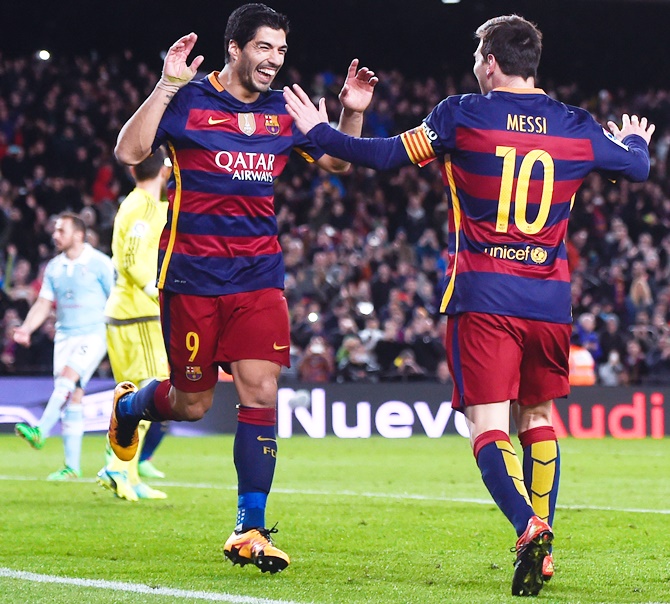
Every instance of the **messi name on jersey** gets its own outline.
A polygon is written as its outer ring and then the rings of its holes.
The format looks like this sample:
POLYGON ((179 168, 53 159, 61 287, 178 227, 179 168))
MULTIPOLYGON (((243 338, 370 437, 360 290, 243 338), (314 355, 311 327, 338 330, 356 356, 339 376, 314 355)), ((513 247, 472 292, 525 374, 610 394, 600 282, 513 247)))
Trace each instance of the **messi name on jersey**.
POLYGON ((543 116, 536 116, 516 114, 507 114, 507 130, 511 130, 520 132, 540 134, 547 134, 547 118, 543 116))

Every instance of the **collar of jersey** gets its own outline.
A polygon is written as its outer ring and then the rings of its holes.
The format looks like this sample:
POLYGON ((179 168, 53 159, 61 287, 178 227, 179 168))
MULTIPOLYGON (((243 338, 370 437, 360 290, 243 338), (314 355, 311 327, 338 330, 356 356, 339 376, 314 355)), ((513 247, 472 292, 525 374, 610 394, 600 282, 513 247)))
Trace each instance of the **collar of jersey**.
POLYGON ((64 264, 78 264, 87 265, 92 255, 92 247, 89 243, 85 243, 81 254, 77 258, 73 259, 68 258, 64 251, 62 254, 62 259, 64 264))
POLYGON ((207 77, 210 83, 218 92, 222 92, 225 90, 218 79, 219 71, 212 71, 207 77))
POLYGON ((539 88, 524 88, 502 87, 497 88, 493 88, 492 92, 507 92, 517 94, 546 94, 544 90, 539 88))

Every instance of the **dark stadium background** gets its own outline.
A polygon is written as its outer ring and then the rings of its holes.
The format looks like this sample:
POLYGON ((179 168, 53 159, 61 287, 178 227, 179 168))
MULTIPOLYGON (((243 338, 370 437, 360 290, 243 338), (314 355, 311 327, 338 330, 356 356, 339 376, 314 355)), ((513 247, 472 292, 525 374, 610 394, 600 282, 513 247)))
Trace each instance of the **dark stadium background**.
MULTIPOLYGON (((670 43, 667 29, 670 22, 670 2, 633 0, 463 0, 457 5, 445 5, 439 0, 272 0, 268 4, 288 14, 293 26, 287 63, 306 73, 326 69, 342 72, 351 57, 357 56, 373 69, 397 68, 407 74, 439 76, 447 68, 455 74, 469 68, 474 47, 472 31, 490 16, 515 12, 537 22, 545 34, 545 49, 541 72, 561 82, 576 81, 586 87, 615 86, 617 82, 633 88, 667 84, 670 75, 666 66, 670 43)), ((184 2, 74 0, 58 2, 6 0, 0 4, 0 50, 8 55, 24 54, 44 48, 57 53, 84 53, 94 49, 103 54, 130 48, 141 54, 143 60, 160 65, 160 53, 177 37, 192 30, 201 36, 196 50, 205 55, 204 70, 220 69, 223 58, 222 40, 227 15, 243 2, 200 0, 184 2)))

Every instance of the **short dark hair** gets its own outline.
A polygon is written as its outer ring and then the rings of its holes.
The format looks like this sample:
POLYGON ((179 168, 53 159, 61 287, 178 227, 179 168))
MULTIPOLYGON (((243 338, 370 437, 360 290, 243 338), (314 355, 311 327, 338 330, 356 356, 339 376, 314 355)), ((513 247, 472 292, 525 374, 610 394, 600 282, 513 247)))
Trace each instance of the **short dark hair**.
POLYGON ((166 155, 163 148, 159 147, 155 152, 138 164, 133 167, 134 176, 137 181, 144 181, 153 179, 159 174, 161 169, 164 165, 166 155))
POLYGON ((485 59, 491 53, 495 58, 503 73, 509 76, 520 76, 526 79, 530 77, 536 78, 542 49, 542 34, 536 25, 517 15, 507 15, 493 18, 481 25, 476 31, 475 35, 482 43, 481 53, 485 59))
POLYGON ((231 13, 226 26, 224 37, 225 64, 229 62, 230 57, 228 49, 230 41, 234 40, 241 50, 255 36, 258 29, 265 26, 277 30, 283 30, 287 35, 289 31, 289 21, 287 17, 262 3, 250 3, 241 6, 231 13))
POLYGON ((86 232, 86 225, 82 218, 78 214, 68 211, 66 211, 58 214, 57 219, 66 219, 71 221, 73 226, 74 230, 83 233, 85 238, 86 232))

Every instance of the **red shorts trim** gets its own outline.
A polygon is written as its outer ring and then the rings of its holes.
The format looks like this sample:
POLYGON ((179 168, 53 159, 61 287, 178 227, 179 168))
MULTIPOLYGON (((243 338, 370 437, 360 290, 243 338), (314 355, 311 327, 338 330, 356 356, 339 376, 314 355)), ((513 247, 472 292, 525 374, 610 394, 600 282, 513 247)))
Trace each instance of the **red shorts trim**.
POLYGON ((163 334, 171 370, 171 382, 178 389, 185 392, 201 392, 212 388, 218 380, 218 367, 223 366, 228 370, 231 362, 251 359, 268 360, 283 366, 289 366, 290 329, 287 303, 281 289, 264 289, 257 291, 211 297, 162 292, 160 297, 163 334))
POLYGON ((561 324, 489 314, 470 312, 448 317, 446 340, 447 359, 454 382, 453 408, 462 411, 465 406, 515 400, 521 405, 527 406, 566 396, 570 391, 568 378, 569 370, 568 362, 571 325, 561 324))

